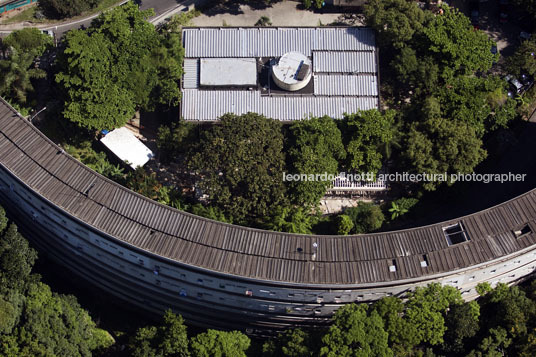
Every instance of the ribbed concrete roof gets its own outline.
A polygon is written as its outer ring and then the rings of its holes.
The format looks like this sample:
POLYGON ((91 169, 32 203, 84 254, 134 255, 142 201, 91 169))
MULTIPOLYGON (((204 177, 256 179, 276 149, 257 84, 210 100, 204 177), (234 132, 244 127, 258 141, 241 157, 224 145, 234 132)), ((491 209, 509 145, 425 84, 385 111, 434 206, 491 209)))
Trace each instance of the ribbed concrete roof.
POLYGON ((407 279, 424 279, 428 276, 465 268, 509 255, 536 244, 536 189, 503 204, 471 215, 441 223, 407 230, 355 236, 311 236, 265 231, 226 224, 199 217, 159 204, 133 192, 97 174, 66 154, 1 100, 0 105, 0 164, 29 187, 61 209, 99 231, 124 243, 183 264, 233 276, 300 285, 314 285, 330 286, 392 283, 407 279), (443 228, 461 221, 471 240, 460 244, 448 246, 443 228), (513 231, 526 224, 532 226, 532 233, 516 238, 513 231), (316 261, 312 261, 313 243, 318 243, 316 261), (429 267, 420 266, 425 254, 429 267), (389 268, 394 261, 397 268, 394 273, 389 268), (89 195, 84 194, 91 185, 89 195))

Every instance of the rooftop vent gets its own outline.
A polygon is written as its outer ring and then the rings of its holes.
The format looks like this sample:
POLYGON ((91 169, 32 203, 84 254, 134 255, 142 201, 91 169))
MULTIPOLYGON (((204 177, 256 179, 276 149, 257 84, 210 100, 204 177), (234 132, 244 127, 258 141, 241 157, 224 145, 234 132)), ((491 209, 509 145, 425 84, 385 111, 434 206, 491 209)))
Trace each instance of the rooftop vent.
POLYGON ((527 224, 525 224, 525 225, 516 230, 513 231, 516 238, 519 238, 528 234, 532 233, 532 231, 531 227, 527 224))
POLYGON ((426 255, 423 255, 423 260, 421 261, 420 262, 421 267, 424 268, 429 266, 429 264, 428 259, 426 255))
POLYGON ((396 262, 395 260, 392 260, 392 264, 389 267, 389 271, 391 272, 395 272, 397 271, 397 267, 396 262))
POLYGON ((443 231, 447 240, 449 246, 456 244, 462 243, 470 240, 470 239, 461 222, 460 222, 450 226, 443 227, 443 231))

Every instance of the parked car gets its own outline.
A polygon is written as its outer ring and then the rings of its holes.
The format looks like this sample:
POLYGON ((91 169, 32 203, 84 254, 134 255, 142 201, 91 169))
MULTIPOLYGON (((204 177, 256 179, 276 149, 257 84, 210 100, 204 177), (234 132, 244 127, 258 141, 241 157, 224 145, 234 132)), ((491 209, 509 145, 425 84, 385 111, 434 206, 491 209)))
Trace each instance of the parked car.
POLYGON ((54 38, 54 32, 51 30, 44 30, 40 31, 44 34, 45 34, 54 38))
POLYGON ((475 29, 479 29, 480 16, 479 7, 479 2, 477 1, 472 1, 470 4, 470 14, 471 22, 473 26, 475 29))
POLYGON ((523 31, 521 33, 520 31, 519 38, 521 42, 531 39, 529 38, 531 38, 531 34, 523 31))
POLYGON ((499 22, 502 23, 506 23, 508 20, 508 7, 509 3, 508 0, 499 0, 499 22))
POLYGON ((525 87, 524 89, 525 91, 530 89, 534 83, 534 78, 531 76, 527 74, 521 74, 519 80, 523 85, 525 87))
POLYGON ((503 78, 510 84, 510 91, 508 92, 508 96, 512 97, 516 94, 521 94, 524 92, 524 88, 523 84, 514 77, 512 75, 508 75, 503 78))

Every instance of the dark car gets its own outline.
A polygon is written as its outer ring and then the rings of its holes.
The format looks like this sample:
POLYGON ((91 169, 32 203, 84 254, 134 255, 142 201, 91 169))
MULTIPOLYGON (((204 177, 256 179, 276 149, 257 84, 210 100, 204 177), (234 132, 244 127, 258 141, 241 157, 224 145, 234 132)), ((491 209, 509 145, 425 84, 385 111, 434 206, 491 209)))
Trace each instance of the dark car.
POLYGON ((499 0, 499 22, 502 23, 506 23, 508 20, 508 7, 509 3, 508 0, 499 0))
POLYGON ((520 78, 519 76, 519 81, 522 83, 526 90, 530 89, 534 83, 534 81, 533 77, 527 74, 521 74, 520 78))
POLYGON ((478 1, 474 1, 470 3, 470 14, 471 22, 475 29, 478 29, 479 27, 480 18, 479 3, 478 1))

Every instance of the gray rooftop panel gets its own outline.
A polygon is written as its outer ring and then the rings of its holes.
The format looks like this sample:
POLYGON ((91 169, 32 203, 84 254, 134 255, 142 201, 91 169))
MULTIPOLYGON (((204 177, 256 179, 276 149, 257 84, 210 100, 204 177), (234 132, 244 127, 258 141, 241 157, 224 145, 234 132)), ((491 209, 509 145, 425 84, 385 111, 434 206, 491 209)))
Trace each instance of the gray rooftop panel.
POLYGON ((199 59, 189 59, 185 58, 184 61, 184 71, 183 84, 183 88, 191 89, 199 87, 199 59))
POLYGON ((348 28, 191 28, 183 29, 184 46, 186 51, 186 57, 263 57, 280 56, 286 52, 297 51, 309 55, 315 50, 350 51, 375 51, 375 41, 373 29, 350 27, 348 28))
POLYGON ((236 90, 204 91, 186 88, 183 92, 182 105, 182 117, 187 120, 196 120, 209 121, 216 120, 225 113, 231 112, 239 115, 249 112, 253 112, 284 121, 300 120, 308 115, 319 116, 327 115, 336 118, 342 118, 344 112, 352 113, 360 110, 377 109, 378 99, 373 97, 354 97, 288 96, 261 96, 259 91, 236 90))
POLYGON ((376 57, 374 52, 368 51, 363 52, 349 51, 313 51, 313 72, 320 72, 353 73, 376 73, 376 57))
POLYGON ((359 96, 378 96, 378 89, 376 76, 372 75, 347 75, 335 74, 329 75, 324 74, 320 75, 316 75, 314 78, 315 83, 314 88, 314 95, 340 96, 342 95, 359 96))
POLYGON ((200 86, 256 86, 257 82, 257 64, 255 58, 202 58, 200 61, 200 86))

